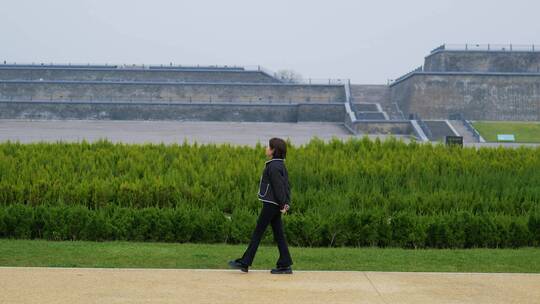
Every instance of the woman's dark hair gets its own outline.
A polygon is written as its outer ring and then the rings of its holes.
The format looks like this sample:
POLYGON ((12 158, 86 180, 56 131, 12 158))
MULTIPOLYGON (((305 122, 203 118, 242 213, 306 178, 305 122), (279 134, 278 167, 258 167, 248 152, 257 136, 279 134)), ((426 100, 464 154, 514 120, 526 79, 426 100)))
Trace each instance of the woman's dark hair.
POLYGON ((274 150, 273 154, 273 158, 276 158, 285 159, 287 150, 286 143, 283 139, 277 138, 273 138, 269 140, 269 147, 274 150))

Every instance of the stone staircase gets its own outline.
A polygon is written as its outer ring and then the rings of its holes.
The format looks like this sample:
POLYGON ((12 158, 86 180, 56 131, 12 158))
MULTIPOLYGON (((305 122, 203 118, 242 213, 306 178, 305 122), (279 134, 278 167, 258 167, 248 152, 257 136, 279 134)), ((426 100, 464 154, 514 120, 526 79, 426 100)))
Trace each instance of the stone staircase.
POLYGON ((354 111, 358 120, 388 120, 387 114, 383 111, 379 104, 373 103, 354 103, 353 108, 354 111))
POLYGON ((362 120, 364 116, 366 119, 389 120, 401 120, 405 118, 403 116, 395 105, 391 103, 390 92, 389 86, 385 85, 351 85, 350 88, 352 101, 356 109, 357 118, 362 120))
POLYGON ((475 143, 480 142, 469 129, 467 129, 462 120, 449 120, 449 122, 459 134, 459 136, 462 136, 463 138, 464 143, 475 143))
POLYGON ((428 136, 431 141, 438 141, 445 142, 445 136, 462 136, 456 133, 451 125, 445 120, 424 120, 425 125, 426 125, 432 133, 428 136))
POLYGON ((359 120, 388 120, 388 119, 383 112, 369 112, 355 111, 356 117, 359 120))

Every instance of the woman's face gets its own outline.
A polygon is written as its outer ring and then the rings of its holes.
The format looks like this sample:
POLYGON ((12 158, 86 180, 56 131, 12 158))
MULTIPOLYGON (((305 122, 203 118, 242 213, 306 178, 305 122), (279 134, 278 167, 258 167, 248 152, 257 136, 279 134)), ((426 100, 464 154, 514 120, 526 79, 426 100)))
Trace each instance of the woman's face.
POLYGON ((272 149, 268 146, 267 145, 265 153, 267 157, 267 158, 271 159, 273 156, 273 154, 274 150, 272 149))

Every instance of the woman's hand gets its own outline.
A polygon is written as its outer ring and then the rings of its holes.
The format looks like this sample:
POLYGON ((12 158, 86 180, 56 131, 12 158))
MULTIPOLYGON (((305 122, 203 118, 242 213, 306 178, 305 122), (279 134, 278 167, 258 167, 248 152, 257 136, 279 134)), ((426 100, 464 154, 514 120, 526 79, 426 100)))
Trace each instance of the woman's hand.
POLYGON ((289 210, 290 207, 289 204, 285 204, 281 210, 280 211, 280 212, 285 213, 289 210))

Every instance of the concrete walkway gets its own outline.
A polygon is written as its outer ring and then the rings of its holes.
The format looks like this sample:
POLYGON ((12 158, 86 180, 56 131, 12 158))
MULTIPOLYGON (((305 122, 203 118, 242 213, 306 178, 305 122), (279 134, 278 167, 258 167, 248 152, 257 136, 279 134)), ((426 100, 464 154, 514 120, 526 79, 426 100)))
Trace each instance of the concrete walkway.
MULTIPOLYGON (((118 121, 96 120, 12 120, 0 119, 0 142, 11 141, 18 141, 25 143, 44 141, 49 142, 61 141, 70 142, 78 142, 84 139, 90 142, 105 138, 113 142, 134 143, 163 143, 167 144, 176 143, 180 144, 186 139, 190 144, 195 141, 201 144, 207 144, 211 143, 220 144, 227 143, 237 145, 247 145, 254 146, 258 142, 265 145, 270 138, 275 137, 289 138, 294 145, 306 144, 315 136, 326 141, 335 138, 346 140, 354 136, 347 130, 343 124, 310 122, 294 123, 244 122, 203 122, 159 121, 118 121)), ((496 147, 500 146, 516 148, 522 146, 540 147, 540 144, 494 143, 473 143, 465 142, 465 146, 480 147, 496 147)), ((383 140, 393 137, 386 135, 367 135, 372 139, 378 138, 383 140)), ((405 142, 410 142, 410 136, 393 136, 405 142)))
POLYGON ((265 145, 271 137, 290 138, 294 145, 300 145, 308 142, 315 136, 325 140, 335 137, 345 140, 353 136, 342 124, 332 123, 279 123, 257 122, 197 122, 165 121, 136 121, 70 120, 0 120, 0 142, 11 140, 25 143, 41 141, 53 142, 58 140, 72 142, 82 141, 84 139, 91 142, 102 138, 106 138, 113 142, 136 143, 182 143, 184 139, 191 143, 195 141, 202 144, 213 143, 229 143, 243 145, 255 145, 258 141, 265 145))
POLYGON ((321 272, 297 271, 292 275, 272 275, 265 271, 251 271, 247 274, 231 270, 127 269, 51 268, 30 268, 0 267, 0 303, 159 303, 232 303, 236 304, 251 303, 402 303, 540 303, 540 274, 472 274, 450 273, 393 273, 371 272, 321 272))

